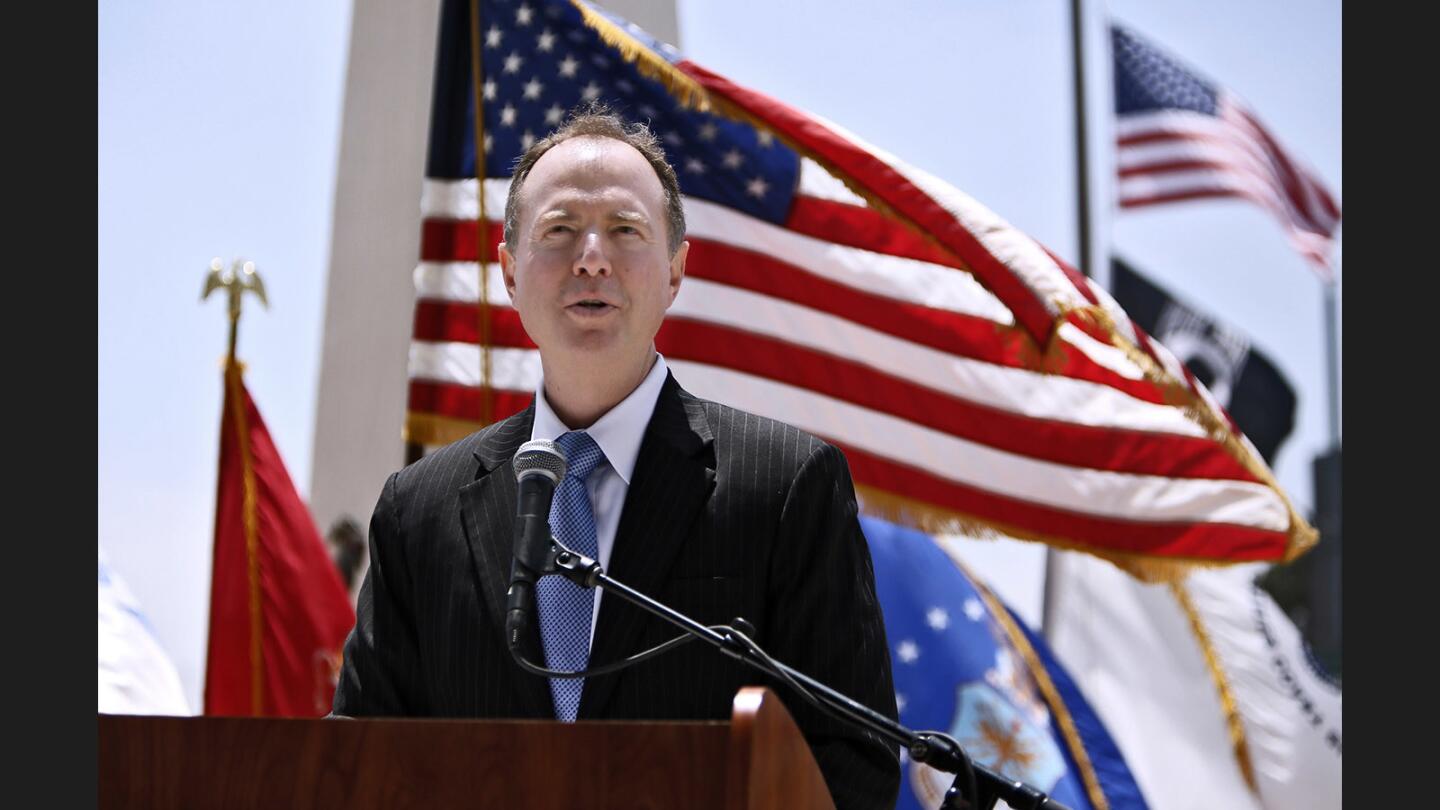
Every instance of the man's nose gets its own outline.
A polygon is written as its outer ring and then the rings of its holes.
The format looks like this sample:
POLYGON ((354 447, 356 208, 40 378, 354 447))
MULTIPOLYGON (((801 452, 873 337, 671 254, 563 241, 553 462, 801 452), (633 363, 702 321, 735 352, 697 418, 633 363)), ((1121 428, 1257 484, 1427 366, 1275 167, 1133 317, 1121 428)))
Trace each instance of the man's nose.
POLYGON ((611 274, 611 265, 601 236, 598 232, 588 231, 582 236, 581 249, 574 264, 573 272, 578 275, 602 276, 611 274))

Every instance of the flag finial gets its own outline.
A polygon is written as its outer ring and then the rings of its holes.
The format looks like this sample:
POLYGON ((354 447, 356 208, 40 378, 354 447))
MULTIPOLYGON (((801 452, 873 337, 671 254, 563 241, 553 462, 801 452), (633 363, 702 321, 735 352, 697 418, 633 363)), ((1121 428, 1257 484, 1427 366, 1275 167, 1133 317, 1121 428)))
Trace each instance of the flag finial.
POLYGON ((256 269, 254 262, 238 258, 234 260, 229 270, 223 269, 223 262, 218 256, 210 261, 210 267, 202 294, 202 302, 215 290, 224 289, 228 292, 228 309, 230 326, 227 357, 227 363, 234 364, 236 341, 243 293, 248 290, 254 293, 262 305, 269 308, 263 283, 256 269))

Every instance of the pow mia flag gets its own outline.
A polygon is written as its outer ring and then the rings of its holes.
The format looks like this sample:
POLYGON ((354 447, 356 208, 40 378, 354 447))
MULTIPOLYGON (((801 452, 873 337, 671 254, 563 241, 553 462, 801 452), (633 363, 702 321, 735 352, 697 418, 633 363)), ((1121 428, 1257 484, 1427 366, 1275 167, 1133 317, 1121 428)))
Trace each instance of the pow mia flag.
POLYGON ((1177 356, 1221 403, 1270 465, 1277 450, 1293 429, 1297 399, 1293 388, 1270 360, 1251 346, 1248 338, 1223 323, 1180 302, 1119 258, 1112 257, 1111 293, 1132 320, 1177 356))

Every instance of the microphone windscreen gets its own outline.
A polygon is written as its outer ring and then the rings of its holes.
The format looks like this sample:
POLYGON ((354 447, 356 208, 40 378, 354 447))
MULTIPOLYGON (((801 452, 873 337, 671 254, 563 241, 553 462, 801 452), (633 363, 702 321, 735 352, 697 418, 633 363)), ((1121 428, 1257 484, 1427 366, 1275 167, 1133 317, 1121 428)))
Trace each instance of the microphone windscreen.
POLYGON ((567 461, 563 451, 555 442, 544 440, 532 440, 521 445, 514 457, 514 468, 517 481, 534 474, 544 475, 557 484, 564 476, 567 466, 567 461))

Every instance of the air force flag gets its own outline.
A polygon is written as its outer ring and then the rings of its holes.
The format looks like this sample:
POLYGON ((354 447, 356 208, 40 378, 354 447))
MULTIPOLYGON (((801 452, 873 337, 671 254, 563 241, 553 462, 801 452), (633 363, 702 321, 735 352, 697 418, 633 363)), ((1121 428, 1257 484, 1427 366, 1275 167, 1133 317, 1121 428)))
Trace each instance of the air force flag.
MULTIPOLYGON (((869 543, 889 641, 900 722, 915 730, 942 730, 957 739, 973 759, 1011 778, 1022 780, 1076 810, 1141 810, 1147 806, 1114 743, 1079 692, 1039 639, 946 551, 942 540, 871 517, 859 518, 869 543)), ((954 777, 904 759, 904 780, 897 808, 937 808, 954 777)))

